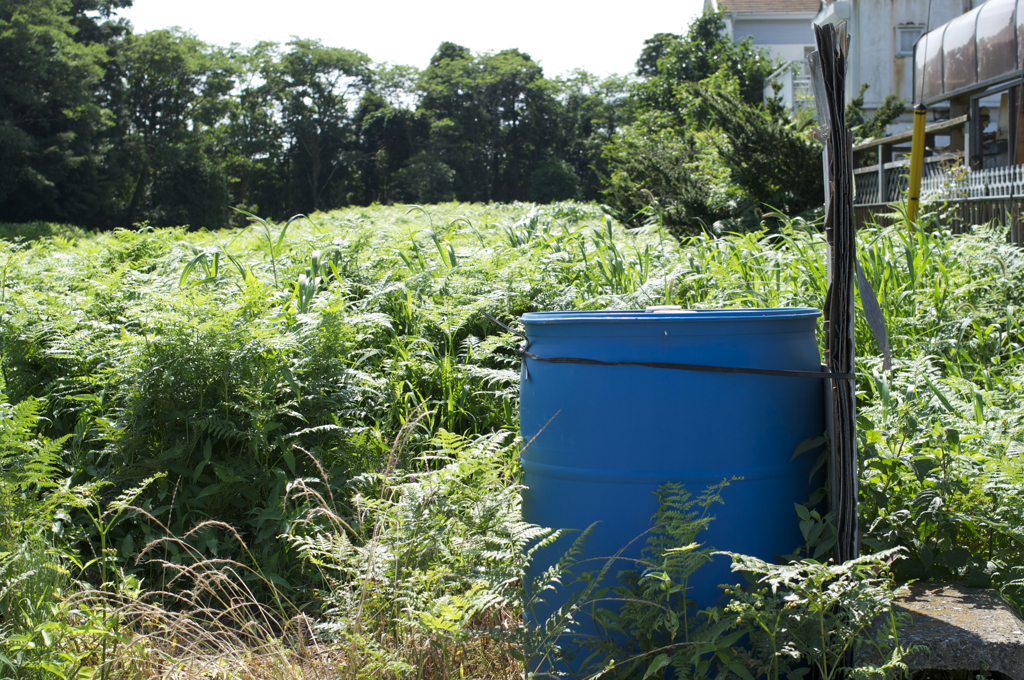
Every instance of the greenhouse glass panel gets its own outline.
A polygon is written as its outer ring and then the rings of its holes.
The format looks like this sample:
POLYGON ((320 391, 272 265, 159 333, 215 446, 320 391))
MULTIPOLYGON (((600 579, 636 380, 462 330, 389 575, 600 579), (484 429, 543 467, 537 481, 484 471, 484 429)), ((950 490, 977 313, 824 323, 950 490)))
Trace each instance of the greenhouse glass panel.
POLYGON ((1017 52, 1015 18, 1016 0, 988 0, 980 9, 976 32, 978 81, 982 82, 1016 70, 1017 52))
POLYGON ((979 7, 951 21, 947 25, 943 41, 944 92, 948 93, 973 84, 977 82, 977 66, 975 40, 976 24, 981 7, 979 7))

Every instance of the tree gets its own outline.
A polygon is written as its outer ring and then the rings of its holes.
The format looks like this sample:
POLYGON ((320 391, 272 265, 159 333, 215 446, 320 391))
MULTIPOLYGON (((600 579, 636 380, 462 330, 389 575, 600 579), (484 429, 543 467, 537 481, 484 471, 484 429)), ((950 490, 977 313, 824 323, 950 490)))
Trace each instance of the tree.
MULTIPOLYGON (((858 94, 847 103, 844 116, 846 125, 853 135, 855 145, 870 139, 876 139, 886 136, 888 125, 895 120, 906 111, 906 103, 894 94, 888 94, 880 105, 870 117, 865 118, 862 109, 864 102, 864 96, 869 87, 869 83, 863 83, 860 88, 858 94)), ((861 166, 868 166, 877 164, 877 152, 863 154, 859 160, 861 166)))
POLYGON ((820 205, 823 198, 823 174, 821 170, 821 146, 808 135, 794 132, 785 110, 748 106, 727 92, 705 89, 697 92, 712 125, 723 132, 728 141, 717 148, 730 173, 730 178, 755 200, 791 216, 820 205))
POLYGON ((218 49, 210 47, 190 34, 173 29, 128 36, 119 57, 123 81, 119 104, 124 141, 117 159, 127 170, 126 182, 123 186, 125 204, 123 220, 127 225, 146 218, 161 227, 179 223, 186 214, 190 225, 214 228, 227 226, 227 190, 222 171, 214 170, 224 163, 215 131, 227 115, 230 105, 228 96, 235 84, 235 70, 229 55, 218 49), (174 200, 187 200, 194 206, 200 202, 207 210, 176 204, 174 200), (173 188, 176 182, 185 182, 190 186, 173 188))
POLYGON ((485 146, 489 121, 481 100, 478 81, 479 64, 468 48, 448 42, 440 45, 422 74, 419 83, 421 97, 419 110, 426 114, 431 123, 429 154, 454 171, 456 179, 455 190, 459 200, 470 201, 488 200, 490 193, 490 174, 489 159, 485 146))
POLYGON ((356 135, 349 107, 359 101, 371 78, 370 61, 368 56, 358 51, 324 46, 320 41, 296 39, 288 43, 289 50, 281 58, 276 89, 280 98, 282 120, 287 140, 292 179, 298 192, 296 206, 301 213, 320 209, 328 190, 335 190, 335 197, 330 202, 331 207, 348 204, 350 197, 345 188, 338 189, 339 177, 352 172, 353 168, 356 135))
POLYGON ((456 195, 461 200, 517 200, 525 198, 528 177, 534 166, 542 160, 542 150, 555 136, 550 124, 555 109, 550 85, 543 77, 542 69, 530 56, 515 49, 475 56, 466 47, 443 42, 420 79, 421 97, 420 109, 432 119, 431 150, 439 160, 455 170, 457 178, 456 195))
POLYGON ((551 83, 553 94, 558 104, 554 118, 557 129, 557 138, 549 147, 548 153, 569 164, 577 178, 581 197, 587 200, 597 200, 601 194, 601 175, 608 175, 608 165, 602 154, 603 147, 614 139, 618 132, 634 121, 634 101, 630 94, 630 82, 626 76, 610 76, 603 79, 578 68, 568 76, 557 78, 551 83))
POLYGON ((284 219, 290 216, 288 212, 285 142, 285 131, 281 119, 281 95, 274 87, 281 81, 275 75, 280 56, 279 45, 271 42, 261 42, 248 50, 235 52, 231 55, 238 73, 237 89, 233 96, 222 133, 225 137, 226 167, 229 177, 233 204, 254 213, 277 219, 284 219))
POLYGON ((725 32, 725 24, 721 13, 706 12, 693 22, 684 36, 661 32, 647 41, 637 63, 638 74, 645 79, 637 88, 637 101, 641 112, 656 111, 667 112, 681 104, 680 99, 687 97, 683 85, 699 83, 722 70, 739 79, 739 92, 743 101, 749 104, 761 103, 766 80, 778 65, 766 50, 754 47, 750 37, 736 43, 725 32))
POLYGON ((637 65, 643 79, 634 92, 638 115, 636 121, 604 146, 606 201, 623 221, 636 226, 655 216, 678 234, 704 229, 716 231, 759 228, 768 207, 793 215, 820 205, 822 194, 820 146, 799 129, 785 109, 772 99, 761 103, 764 82, 774 66, 767 54, 752 47, 749 40, 736 44, 724 35, 721 14, 705 14, 693 23, 684 37, 661 33, 647 41, 637 65))
POLYGON ((127 6, 130 2, 97 2, 61 0, 8 0, 0 6, 0 211, 6 219, 22 220, 35 219, 70 220, 94 210, 104 200, 98 187, 97 173, 103 161, 99 138, 110 123, 98 95, 108 59, 106 45, 124 26, 106 21, 114 7, 127 6))
MULTIPOLYGON (((396 200, 418 203, 452 200, 448 190, 442 191, 440 195, 419 190, 408 191, 409 181, 399 181, 398 173, 410 163, 430 163, 422 150, 429 143, 430 123, 425 114, 400 107, 391 106, 379 95, 373 94, 365 98, 356 116, 364 157, 362 176, 364 190, 363 203, 377 202, 386 203, 396 200), (414 156, 420 160, 413 161, 414 156)), ((446 176, 452 171, 445 166, 439 175, 446 176)), ((418 180, 412 184, 423 186, 423 180, 418 180)), ((438 167, 441 162, 434 159, 438 167)))
POLYGON ((656 33, 653 37, 645 40, 641 55, 635 63, 637 75, 646 78, 656 77, 659 73, 659 62, 664 59, 670 46, 677 45, 681 41, 683 36, 672 33, 656 33))

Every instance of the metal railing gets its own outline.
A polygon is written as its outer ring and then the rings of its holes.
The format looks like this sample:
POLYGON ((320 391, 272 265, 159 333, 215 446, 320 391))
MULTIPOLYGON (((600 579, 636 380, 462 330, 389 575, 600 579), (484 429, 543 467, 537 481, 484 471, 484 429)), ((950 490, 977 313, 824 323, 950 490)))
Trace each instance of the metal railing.
MULTIPOLYGON (((949 228, 955 233, 962 233, 974 225, 995 221, 1002 225, 1010 225, 1009 238, 1011 243, 1024 246, 1024 230, 1021 219, 1024 208, 1024 165, 968 170, 955 155, 926 157, 921 187, 921 199, 924 204, 944 203, 949 228)), ((893 205, 904 201, 908 183, 908 161, 897 161, 884 164, 883 173, 876 166, 855 170, 854 220, 857 227, 871 221, 881 224, 893 221, 893 205)))
MULTIPOLYGON (((950 146, 958 151, 925 156, 922 172, 921 199, 924 204, 941 202, 945 207, 945 225, 955 233, 966 231, 970 226, 994 221, 1009 227, 1010 242, 1024 246, 1024 229, 1021 224, 1024 213, 1024 165, 969 170, 965 157, 968 147, 969 119, 966 114, 946 121, 938 121, 925 127, 925 147, 934 148, 936 135, 947 135, 950 139, 950 146)), ((857 228, 871 221, 882 224, 894 222, 894 204, 904 203, 909 181, 909 160, 894 160, 909 152, 910 130, 888 137, 859 144, 853 148, 855 165, 867 155, 873 165, 854 169, 854 220, 857 228)))
POLYGON ((775 71, 767 80, 768 85, 764 89, 765 97, 778 96, 787 107, 796 110, 814 106, 814 99, 811 84, 810 71, 806 60, 794 60, 785 64, 775 71), (776 96, 773 84, 778 84, 780 88, 776 96))

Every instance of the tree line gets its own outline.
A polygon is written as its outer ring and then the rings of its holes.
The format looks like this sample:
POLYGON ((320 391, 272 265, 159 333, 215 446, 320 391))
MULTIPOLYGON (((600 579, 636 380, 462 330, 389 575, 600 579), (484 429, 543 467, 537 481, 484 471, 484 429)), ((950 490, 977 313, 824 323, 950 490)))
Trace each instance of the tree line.
POLYGON ((379 203, 600 200, 632 225, 656 217, 675 229, 736 228, 757 224, 769 205, 792 215, 812 208, 821 201, 820 148, 806 130, 813 119, 792 114, 763 92, 778 64, 748 41, 736 43, 724 36, 721 15, 705 14, 683 34, 659 33, 646 41, 633 74, 601 78, 582 70, 550 78, 530 56, 516 49, 484 54, 444 41, 424 69, 374 62, 368 54, 298 37, 283 45, 264 41, 250 48, 213 46, 177 29, 137 33, 116 13, 132 0, 4 0, 0 7, 0 220, 16 222, 35 220, 63 221, 96 228, 128 227, 140 223, 216 228, 232 225, 234 206, 275 219, 351 205, 379 203))
POLYGON ((0 215, 7 221, 62 220, 97 227, 126 226, 145 221, 155 225, 227 226, 233 205, 276 218, 346 205, 407 202, 591 199, 599 196, 600 147, 631 119, 626 77, 599 78, 583 71, 550 79, 529 55, 515 49, 481 55, 453 43, 442 43, 425 69, 377 63, 360 51, 326 46, 317 40, 295 39, 284 45, 262 42, 251 48, 213 46, 176 29, 136 33, 115 13, 131 0, 6 0, 0 10, 0 215))

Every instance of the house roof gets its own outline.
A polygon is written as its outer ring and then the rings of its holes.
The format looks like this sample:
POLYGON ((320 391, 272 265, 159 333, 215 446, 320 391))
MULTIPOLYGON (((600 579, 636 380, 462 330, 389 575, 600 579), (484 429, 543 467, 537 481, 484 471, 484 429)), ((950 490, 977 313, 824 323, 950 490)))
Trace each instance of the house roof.
POLYGON ((821 0, 719 0, 718 4, 721 10, 726 12, 818 12, 821 5, 821 0))

